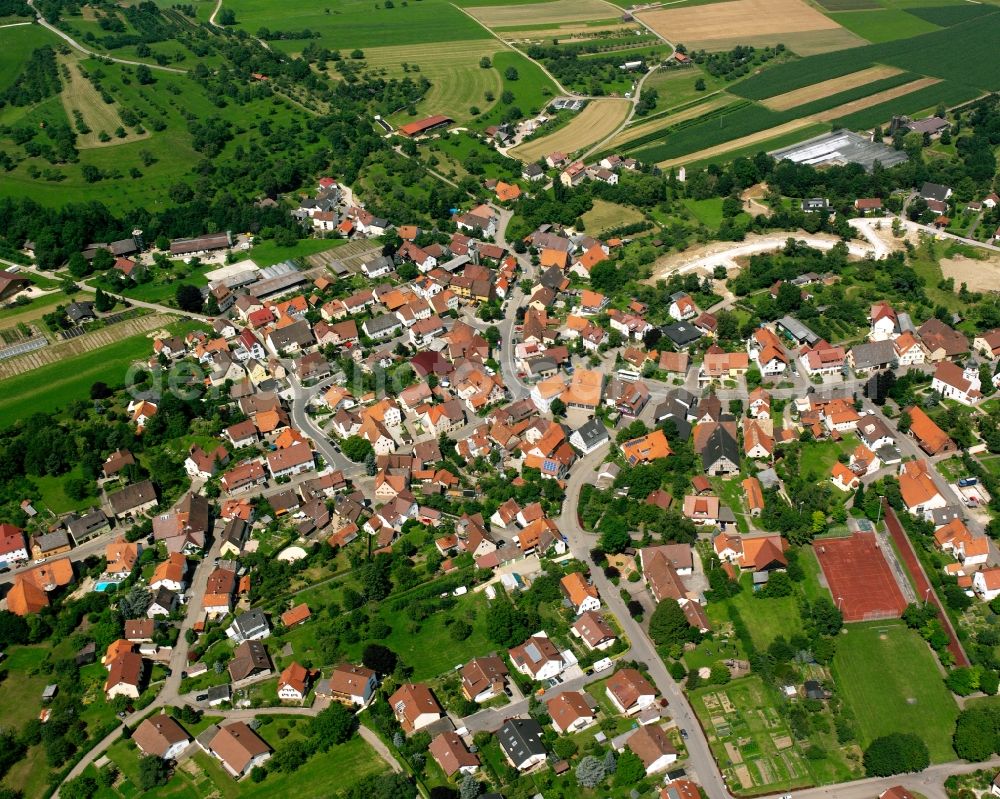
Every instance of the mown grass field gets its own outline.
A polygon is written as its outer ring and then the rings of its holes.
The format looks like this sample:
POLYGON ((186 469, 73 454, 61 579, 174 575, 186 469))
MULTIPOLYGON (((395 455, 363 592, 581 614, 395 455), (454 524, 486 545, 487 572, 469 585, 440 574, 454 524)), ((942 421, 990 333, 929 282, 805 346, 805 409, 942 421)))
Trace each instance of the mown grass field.
POLYGON ((291 247, 285 247, 279 246, 272 241, 264 241, 254 246, 249 253, 249 258, 262 268, 276 264, 289 259, 300 259, 348 244, 346 239, 302 239, 291 247))
POLYGON ((70 76, 68 80, 64 80, 63 90, 60 97, 68 119, 74 120, 74 111, 79 112, 90 131, 86 134, 78 133, 77 146, 81 149, 119 145, 131 141, 149 138, 150 132, 139 134, 133 129, 124 128, 123 122, 114 104, 105 103, 92 82, 81 73, 79 64, 80 59, 74 56, 62 56, 58 59, 60 64, 65 65, 70 76), (122 137, 117 136, 116 131, 120 126, 125 130, 126 135, 122 137), (101 140, 101 133, 111 137, 107 142, 101 140))
POLYGON ((944 762, 954 758, 951 736, 958 708, 950 693, 945 687, 933 653, 917 633, 898 623, 851 624, 846 634, 838 636, 833 671, 840 694, 856 719, 860 741, 864 747, 873 739, 891 732, 914 733, 926 741, 932 762, 944 762))
POLYGON ((803 625, 798 606, 798 600, 796 596, 762 599, 756 597, 752 589, 752 581, 749 574, 745 574, 742 580, 743 590, 735 596, 722 602, 712 602, 705 608, 711 621, 720 624, 730 621, 730 611, 735 609, 747 625, 755 647, 762 651, 781 635, 786 639, 802 631, 803 625))
POLYGON ((644 219, 643 214, 635 209, 595 198, 592 209, 583 215, 584 225, 589 234, 597 236, 603 231, 640 222, 644 219))
POLYGON ((4 679, 0 680, 0 721, 7 728, 22 729, 25 723, 36 716, 41 707, 41 694, 48 681, 45 674, 29 674, 44 662, 48 650, 46 646, 18 646, 10 649, 7 657, 0 666, 0 671, 6 672, 4 679))
MULTIPOLYGON (((94 382, 101 381, 113 386, 124 382, 130 362, 152 355, 152 341, 147 335, 137 335, 114 343, 93 351, 30 371, 0 382, 0 430, 19 420, 37 412, 51 412, 75 400, 89 400, 89 389, 94 382)), ((202 326, 198 323, 187 321, 171 325, 170 330, 180 334, 202 326)))
MULTIPOLYGON (((444 114, 458 121, 473 119, 470 109, 474 106, 485 112, 495 104, 502 91, 502 77, 494 67, 482 68, 479 63, 482 56, 491 57, 501 46, 498 42, 492 50, 488 41, 451 42, 445 47, 439 44, 370 48, 365 49, 366 61, 370 66, 385 70, 389 76, 404 77, 403 63, 420 66, 419 75, 427 78, 433 85, 416 107, 418 114, 444 114), (495 98, 489 102, 485 96, 488 91, 495 98)), ((391 118, 402 125, 411 120, 405 111, 391 118)), ((411 69, 410 77, 415 77, 411 69)))
POLYGON ((470 5, 465 8, 484 25, 491 28, 496 27, 514 28, 523 25, 535 25, 606 20, 611 16, 609 6, 600 0, 552 0, 548 2, 518 3, 507 5, 503 4, 470 5))
MULTIPOLYGON (((398 46, 488 38, 489 34, 481 25, 445 0, 422 0, 404 5, 398 1, 391 9, 380 3, 378 8, 368 0, 343 0, 337 4, 305 3, 292 4, 277 0, 242 0, 232 6, 237 15, 237 27, 253 34, 261 27, 284 31, 309 29, 320 33, 321 37, 315 41, 329 48, 349 51, 355 48, 398 46)), ((273 41, 272 46, 286 52, 297 52, 305 45, 302 40, 273 41)))

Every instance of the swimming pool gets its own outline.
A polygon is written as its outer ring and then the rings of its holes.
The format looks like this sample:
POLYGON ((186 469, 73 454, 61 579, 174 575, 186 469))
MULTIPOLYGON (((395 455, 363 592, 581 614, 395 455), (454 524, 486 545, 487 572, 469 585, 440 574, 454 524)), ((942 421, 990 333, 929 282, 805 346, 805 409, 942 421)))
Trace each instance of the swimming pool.
POLYGON ((104 592, 110 589, 112 590, 116 590, 118 586, 118 583, 113 581, 104 581, 96 583, 94 590, 98 592, 104 592))

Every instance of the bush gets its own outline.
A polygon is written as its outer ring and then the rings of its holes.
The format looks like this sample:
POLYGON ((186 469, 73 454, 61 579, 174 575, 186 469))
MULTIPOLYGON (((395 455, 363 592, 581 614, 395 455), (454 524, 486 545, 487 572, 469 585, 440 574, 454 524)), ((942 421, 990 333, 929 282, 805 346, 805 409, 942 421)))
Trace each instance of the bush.
POLYGON ((866 775, 884 777, 902 773, 923 771, 930 764, 929 753, 925 742, 915 734, 893 733, 874 739, 864 753, 863 759, 866 775))

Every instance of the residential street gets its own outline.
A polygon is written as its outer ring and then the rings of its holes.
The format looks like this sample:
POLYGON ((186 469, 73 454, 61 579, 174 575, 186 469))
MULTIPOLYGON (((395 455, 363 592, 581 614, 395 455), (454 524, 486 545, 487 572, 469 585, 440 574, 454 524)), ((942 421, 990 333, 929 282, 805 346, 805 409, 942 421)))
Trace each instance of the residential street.
POLYGON ((608 453, 604 447, 577 462, 567 484, 563 512, 558 521, 559 529, 568 540, 571 551, 575 557, 591 566, 591 579, 598 590, 604 606, 614 614, 632 645, 629 657, 645 664, 656 687, 668 701, 670 714, 677 726, 688 731, 686 742, 689 754, 689 766, 711 799, 722 799, 729 795, 724 778, 716 764, 703 731, 683 692, 670 675, 644 628, 631 617, 617 589, 604 575, 603 571, 591 561, 589 551, 597 540, 582 529, 577 513, 578 500, 583 484, 594 481, 596 470, 608 453))

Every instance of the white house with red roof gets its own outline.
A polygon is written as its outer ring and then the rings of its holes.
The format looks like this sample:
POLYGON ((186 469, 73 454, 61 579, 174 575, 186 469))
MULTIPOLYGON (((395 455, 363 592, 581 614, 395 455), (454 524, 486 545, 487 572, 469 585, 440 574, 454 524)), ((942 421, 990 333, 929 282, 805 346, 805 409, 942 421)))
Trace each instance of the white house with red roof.
POLYGON ((682 321, 693 318, 698 315, 699 311, 693 299, 686 292, 677 292, 671 296, 671 304, 668 310, 669 315, 676 321, 682 321))
POLYGON ((1000 595, 1000 567, 994 567, 976 572, 973 577, 973 589, 978 596, 985 602, 991 601, 1000 595))
POLYGON ((894 338, 898 327, 897 315, 892 306, 885 302, 880 302, 872 305, 869 313, 870 329, 868 337, 870 341, 882 341, 894 338))
POLYGON ((937 366, 932 381, 931 388, 944 398, 951 399, 970 407, 982 400, 981 384, 978 373, 978 369, 972 367, 964 369, 951 361, 941 361, 937 366))

